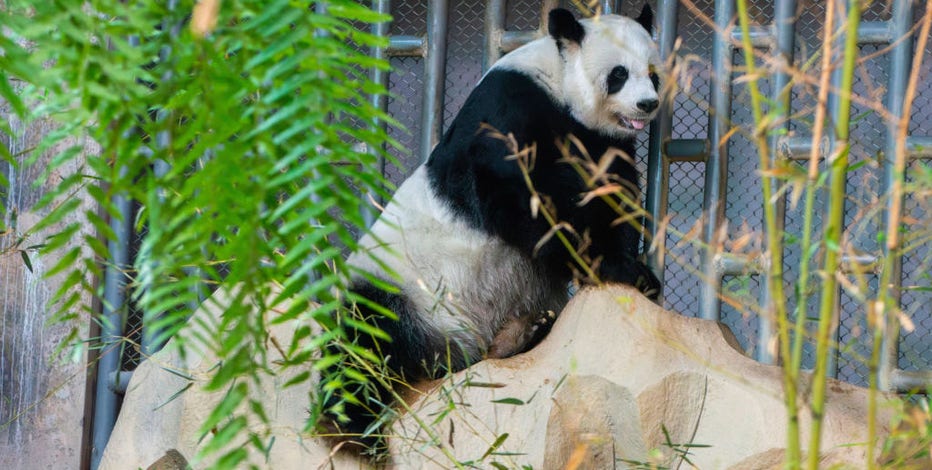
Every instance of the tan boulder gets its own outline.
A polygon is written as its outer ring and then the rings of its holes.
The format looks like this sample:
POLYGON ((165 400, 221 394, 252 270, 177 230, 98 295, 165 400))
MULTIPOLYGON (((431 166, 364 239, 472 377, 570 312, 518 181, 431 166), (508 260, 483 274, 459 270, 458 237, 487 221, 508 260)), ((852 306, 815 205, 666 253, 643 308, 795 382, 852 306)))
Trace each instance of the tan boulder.
MULTIPOLYGON (((614 287, 579 292, 563 312, 545 341, 526 354, 503 360, 487 360, 446 380, 414 406, 419 421, 430 424, 428 431, 410 414, 396 422, 391 452, 400 468, 447 467, 451 461, 471 462, 485 468, 499 464, 506 468, 614 468, 647 463, 669 468, 689 468, 685 461, 703 469, 781 468, 786 440, 786 414, 783 402, 781 371, 776 367, 763 365, 737 352, 731 333, 714 322, 685 317, 660 308, 629 287, 614 287)), ((845 462, 856 468, 865 466, 867 390, 831 379, 824 425, 822 452, 824 463, 845 462)), ((891 407, 885 407, 879 423, 889 423, 891 407)), ((808 410, 801 420, 802 429, 809 429, 808 410)), ((804 432, 803 446, 809 441, 804 432)))
MULTIPOLYGON (((148 469, 155 470, 183 470, 187 463, 195 468, 207 467, 211 462, 196 462, 197 453, 210 439, 200 440, 199 428, 222 398, 223 392, 204 392, 203 387, 217 361, 216 355, 188 346, 184 360, 170 342, 165 348, 138 366, 128 386, 119 417, 101 461, 100 470, 148 469)), ((245 435, 234 440, 237 445, 244 445, 249 452, 249 462, 259 467, 278 470, 328 468, 331 462, 339 469, 365 468, 362 462, 350 456, 336 455, 331 458, 331 450, 327 444, 300 431, 306 426, 311 383, 307 382, 285 388, 284 384, 300 372, 299 368, 291 368, 273 377, 265 376, 258 387, 250 386, 251 397, 261 397, 272 426, 254 423, 252 430, 264 436, 264 442, 275 439, 267 457, 245 442, 245 435)), ((223 308, 218 307, 227 299, 217 294, 197 311, 191 321, 192 325, 214 324, 223 308)), ((268 326, 269 335, 282 344, 289 344, 296 327, 294 322, 268 326)), ((270 363, 282 359, 273 347, 268 354, 270 363)))
MULTIPOLYGON (((538 469, 575 467, 596 469, 651 464, 683 468, 724 469, 779 468, 784 454, 786 421, 779 368, 759 364, 734 349, 731 335, 717 324, 664 311, 630 288, 613 287, 579 292, 559 318, 548 338, 531 352, 504 360, 487 360, 435 384, 421 386, 429 391, 411 404, 416 413, 404 415, 392 428, 391 451, 394 468, 449 468, 456 462, 484 468, 520 468, 525 465, 538 469)), ((199 387, 216 361, 211 355, 191 355, 184 362, 174 353, 162 352, 137 368, 100 469, 147 468, 172 469, 179 457, 191 462, 199 447, 197 429, 221 396, 203 392, 199 387), (185 371, 197 380, 192 384, 167 369, 185 371)), ((251 461, 264 469, 363 468, 366 463, 351 456, 332 453, 326 444, 300 432, 306 419, 309 384, 281 389, 291 375, 282 375, 266 380, 255 393, 265 398, 275 440, 268 458, 252 450, 251 461)), ((833 380, 829 387, 822 452, 824 462, 844 462, 862 468, 865 456, 866 390, 833 380)), ((269 329, 281 344, 287 344, 295 326, 286 324, 269 329)), ((205 307, 197 315, 217 315, 217 307, 205 307)), ((807 430, 810 421, 804 412, 802 427, 807 430)), ((889 415, 883 415, 878 422, 890 423, 889 415)))

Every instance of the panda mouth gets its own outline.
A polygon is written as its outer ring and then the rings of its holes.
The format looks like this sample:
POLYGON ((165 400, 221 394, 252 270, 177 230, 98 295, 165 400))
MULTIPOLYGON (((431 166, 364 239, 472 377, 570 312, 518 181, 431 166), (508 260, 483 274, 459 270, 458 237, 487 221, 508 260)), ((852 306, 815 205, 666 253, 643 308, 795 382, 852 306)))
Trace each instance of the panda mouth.
POLYGON ((620 125, 625 128, 637 131, 643 130, 650 121, 646 119, 641 119, 629 118, 624 116, 620 114, 616 114, 616 118, 617 118, 620 125))

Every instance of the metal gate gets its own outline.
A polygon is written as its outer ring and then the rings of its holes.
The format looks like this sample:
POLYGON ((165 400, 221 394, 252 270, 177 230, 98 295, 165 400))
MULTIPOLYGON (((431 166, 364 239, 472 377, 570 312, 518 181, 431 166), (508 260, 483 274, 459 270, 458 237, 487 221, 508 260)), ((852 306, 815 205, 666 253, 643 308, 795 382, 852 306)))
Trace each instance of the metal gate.
MULTIPOLYGON (((720 320, 730 326, 750 355, 767 364, 776 361, 769 345, 776 334, 770 322, 720 301, 719 293, 723 290, 766 302, 765 280, 756 257, 731 253, 717 239, 718 234, 763 230, 761 193, 756 150, 748 139, 728 129, 753 122, 746 89, 733 80, 742 55, 732 45, 738 34, 734 27, 734 0, 651 1, 658 18, 657 38, 665 58, 674 52, 685 71, 679 78, 681 90, 638 143, 637 160, 646 192, 645 209, 681 234, 697 227, 703 244, 714 249, 700 249, 669 233, 663 234, 665 249, 649 255, 652 266, 665 281, 664 306, 687 315, 720 320), (730 31, 728 39, 715 31, 730 31)), ((393 95, 381 104, 408 129, 391 131, 410 153, 398 154, 402 169, 387 166, 386 173, 397 184, 424 159, 486 68, 497 58, 536 36, 549 8, 592 2, 476 0, 453 1, 373 1, 374 9, 393 14, 393 23, 376 27, 375 33, 390 36, 390 47, 372 53, 390 58, 392 73, 377 75, 393 95)), ((880 99, 894 116, 900 114, 915 38, 897 42, 914 26, 914 8, 910 0, 876 1, 864 12, 858 38, 863 62, 856 77, 855 93, 880 99)), ((884 389, 903 391, 926 388, 932 383, 932 295, 928 290, 931 252, 928 242, 901 258, 902 276, 895 276, 896 286, 926 287, 902 291, 901 305, 916 327, 912 332, 888 331, 880 383, 884 389)), ((883 249, 872 235, 879 232, 880 222, 862 212, 892 184, 891 165, 874 164, 880 154, 892 155, 894 129, 862 105, 855 104, 851 115, 860 116, 852 126, 852 161, 864 160, 869 163, 849 173, 845 223, 862 254, 857 261, 870 264, 883 249)), ((807 59, 819 47, 825 2, 781 0, 751 2, 752 42, 757 46, 791 62, 807 59)), ((870 341, 862 303, 839 291, 836 357, 830 370, 834 377, 866 386, 870 341)), ((932 82, 924 82, 917 92, 908 145, 913 166, 932 155, 932 82)), ((801 117, 788 120, 786 137, 770 139, 771 155, 792 160, 809 152, 808 126, 801 117)), ((801 231, 802 216, 781 198, 775 205, 787 232, 801 231)), ((598 1, 601 11, 637 16, 643 1, 598 1)), ((789 110, 802 110, 814 105, 814 95, 803 84, 793 87, 789 110)), ((906 213, 918 220, 931 217, 929 201, 906 198, 906 213)), ((795 279, 801 254, 794 245, 784 252, 787 280, 795 279)), ((779 72, 760 85, 773 97, 790 79, 779 72)), ((929 75, 932 51, 926 49, 923 67, 929 75)), ((803 365, 814 363, 810 349, 803 365)), ((877 289, 877 275, 871 276, 870 286, 877 289)))

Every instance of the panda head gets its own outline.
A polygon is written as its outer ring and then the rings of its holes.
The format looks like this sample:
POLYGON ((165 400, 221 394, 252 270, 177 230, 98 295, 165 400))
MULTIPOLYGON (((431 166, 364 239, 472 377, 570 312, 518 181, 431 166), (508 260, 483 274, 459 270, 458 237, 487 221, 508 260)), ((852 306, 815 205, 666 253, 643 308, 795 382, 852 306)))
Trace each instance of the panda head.
POLYGON ((557 74, 562 76, 560 82, 563 101, 573 116, 588 128, 608 136, 625 139, 631 138, 644 129, 655 115, 659 106, 659 76, 662 66, 657 48, 651 37, 653 13, 646 4, 637 20, 612 14, 579 21, 567 10, 555 9, 550 12, 548 25, 550 34, 558 49, 562 68, 557 74))

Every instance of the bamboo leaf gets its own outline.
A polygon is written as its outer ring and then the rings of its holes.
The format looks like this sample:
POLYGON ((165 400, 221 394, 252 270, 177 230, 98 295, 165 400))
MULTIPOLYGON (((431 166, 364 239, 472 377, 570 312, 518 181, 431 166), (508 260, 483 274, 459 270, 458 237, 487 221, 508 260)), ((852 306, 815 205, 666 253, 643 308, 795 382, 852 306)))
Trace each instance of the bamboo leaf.
POLYGON ((503 434, 499 435, 496 439, 490 446, 483 455, 480 460, 484 460, 487 457, 491 455, 506 441, 509 436, 508 432, 503 434))

